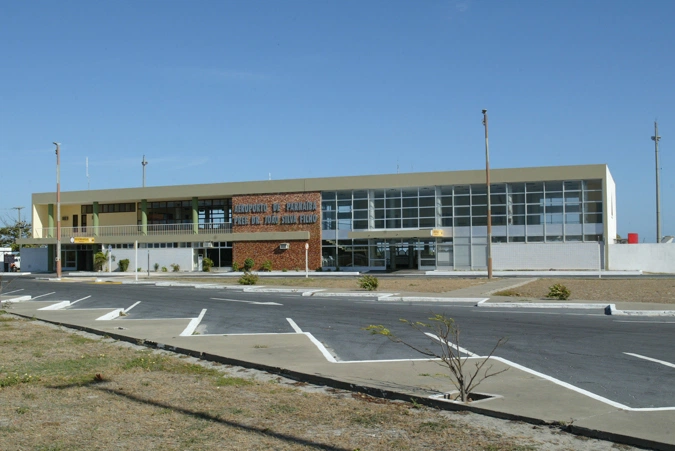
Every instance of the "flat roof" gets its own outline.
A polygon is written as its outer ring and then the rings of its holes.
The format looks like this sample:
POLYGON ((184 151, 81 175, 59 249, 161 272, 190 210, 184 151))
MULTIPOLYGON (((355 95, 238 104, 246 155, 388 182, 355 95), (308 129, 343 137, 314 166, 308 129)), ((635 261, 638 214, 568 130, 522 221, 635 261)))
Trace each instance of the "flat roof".
MULTIPOLYGON (((194 197, 205 199, 258 194, 304 192, 361 189, 403 188, 417 186, 485 184, 485 170, 465 170, 461 171, 421 172, 390 174, 309 178, 240 182, 124 188, 116 188, 99 190, 61 191, 61 204, 115 203, 134 202, 144 199, 155 201, 187 199, 194 197)), ((491 183, 509 183, 558 180, 605 179, 608 169, 606 164, 490 169, 491 183)), ((42 205, 55 203, 55 191, 46 193, 34 193, 32 197, 33 205, 42 205)))

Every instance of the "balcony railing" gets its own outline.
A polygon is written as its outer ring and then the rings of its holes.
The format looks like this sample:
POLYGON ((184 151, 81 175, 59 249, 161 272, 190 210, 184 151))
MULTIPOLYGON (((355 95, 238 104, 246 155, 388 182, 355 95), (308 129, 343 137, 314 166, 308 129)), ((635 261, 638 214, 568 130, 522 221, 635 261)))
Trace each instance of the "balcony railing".
MULTIPOLYGON (((231 233, 231 223, 201 223, 197 224, 187 223, 179 224, 148 224, 146 230, 145 234, 142 225, 99 226, 97 227, 90 226, 80 227, 61 227, 61 238, 82 237, 117 237, 126 236, 130 237, 137 236, 160 236, 190 234, 224 234, 231 233)), ((45 238, 56 237, 56 227, 36 228, 34 238, 45 238)))

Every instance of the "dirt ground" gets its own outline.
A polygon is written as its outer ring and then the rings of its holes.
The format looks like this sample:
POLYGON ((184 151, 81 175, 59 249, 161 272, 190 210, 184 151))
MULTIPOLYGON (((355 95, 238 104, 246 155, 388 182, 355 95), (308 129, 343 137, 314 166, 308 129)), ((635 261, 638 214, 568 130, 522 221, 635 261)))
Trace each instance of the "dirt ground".
MULTIPOLYGON (((399 277, 379 277, 379 283, 378 292, 425 292, 438 293, 447 292, 463 288, 486 283, 489 279, 483 278, 468 279, 452 278, 443 278, 399 277)), ((280 278, 274 277, 260 277, 256 285, 308 288, 324 288, 354 291, 364 291, 358 286, 357 276, 349 277, 327 277, 311 277, 307 278, 299 277, 280 278)), ((213 278, 187 277, 175 278, 176 281, 187 282, 191 281, 205 283, 214 283, 213 278)), ((216 279, 215 282, 230 285, 238 285, 236 278, 216 279)))
MULTIPOLYGON (((626 302, 675 303, 675 278, 655 278, 641 277, 625 279, 608 279, 590 278, 586 279, 566 278, 557 279, 549 278, 542 278, 528 284, 512 289, 510 295, 537 299, 546 298, 550 286, 560 282, 571 290, 571 300, 580 300, 626 302)), ((489 283, 487 278, 470 278, 413 277, 379 277, 378 292, 395 293, 407 292, 426 293, 446 293, 462 288, 489 283)), ((358 286, 357 277, 274 278, 261 277, 257 285, 325 288, 355 291, 363 291, 358 286)), ((175 279, 182 281, 195 281, 213 283, 213 278, 191 278, 175 279)), ((219 279, 218 283, 237 284, 237 279, 219 279)), ((516 286, 523 279, 513 278, 513 282, 516 286)), ((485 291, 490 291, 487 285, 485 291)))
POLYGON ((19 319, 0 313, 0 450, 205 450, 220 449, 243 450, 264 449, 287 450, 385 450, 398 449, 421 450, 590 450, 635 449, 627 446, 570 435, 556 427, 538 426, 495 419, 478 415, 434 410, 411 403, 391 402, 349 392, 327 389, 296 382, 265 373, 199 361, 195 359, 147 349, 34 321, 19 319))
POLYGON ((570 300, 606 301, 675 304, 675 278, 650 278, 614 279, 539 279, 526 285, 512 289, 520 296, 539 299, 546 297, 551 286, 558 283, 567 287, 571 293, 570 300))

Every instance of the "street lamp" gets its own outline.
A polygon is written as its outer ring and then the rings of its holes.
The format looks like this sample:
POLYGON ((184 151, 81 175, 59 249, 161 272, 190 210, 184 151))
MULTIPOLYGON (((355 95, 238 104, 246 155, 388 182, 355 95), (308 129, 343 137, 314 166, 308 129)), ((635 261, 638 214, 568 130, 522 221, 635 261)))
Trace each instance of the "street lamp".
POLYGON ((484 117, 483 119, 483 123, 485 131, 485 146, 486 168, 487 205, 487 267, 488 279, 492 279, 492 258, 491 245, 492 237, 491 206, 490 174, 489 157, 488 134, 488 121, 487 110, 483 108, 482 112, 484 117))
POLYGON ((655 120, 654 124, 655 132, 651 138, 655 143, 655 153, 656 175, 656 235, 656 243, 661 243, 661 223, 660 200, 660 185, 659 162, 659 142, 661 138, 658 134, 658 124, 655 120))
POLYGON ((145 167, 148 163, 145 159, 145 155, 143 155, 142 165, 143 169, 143 185, 141 186, 145 187, 145 167))
POLYGON ((53 143, 56 147, 56 176, 57 182, 56 186, 57 192, 56 196, 57 210, 57 219, 56 256, 56 268, 57 278, 60 279, 62 274, 61 249, 61 224, 60 201, 60 143, 54 142, 53 143))

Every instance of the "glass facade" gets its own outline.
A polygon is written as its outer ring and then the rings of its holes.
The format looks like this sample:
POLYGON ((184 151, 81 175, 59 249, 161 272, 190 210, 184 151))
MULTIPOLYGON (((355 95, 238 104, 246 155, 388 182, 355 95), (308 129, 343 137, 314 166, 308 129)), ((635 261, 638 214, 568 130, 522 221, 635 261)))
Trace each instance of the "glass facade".
MULTIPOLYGON (((487 190, 485 185, 449 185, 363 190, 322 191, 323 266, 330 267, 412 268, 441 266, 470 267, 483 267, 487 242, 487 190), (381 239, 355 240, 346 239, 349 231, 421 230, 419 229, 452 229, 451 238, 434 239, 385 240, 381 239)), ((602 179, 493 184, 491 188, 492 243, 522 243, 603 241, 603 202, 602 179)))

